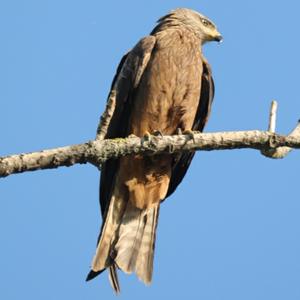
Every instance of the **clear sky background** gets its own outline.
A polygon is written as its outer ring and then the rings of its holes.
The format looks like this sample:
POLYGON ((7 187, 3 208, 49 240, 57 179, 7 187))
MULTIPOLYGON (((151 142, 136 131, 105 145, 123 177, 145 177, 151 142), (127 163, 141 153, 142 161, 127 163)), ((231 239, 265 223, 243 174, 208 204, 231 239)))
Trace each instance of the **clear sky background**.
MULTIPOLYGON (((94 138, 99 117, 104 108, 106 97, 119 60, 140 38, 148 34, 158 18, 174 8, 189 7, 204 13, 216 23, 224 38, 224 44, 206 44, 204 51, 212 67, 216 86, 215 100, 211 117, 206 131, 266 129, 270 102, 273 98, 279 101, 278 128, 279 133, 288 133, 295 125, 300 115, 299 87, 300 51, 299 35, 300 21, 299 15, 300 5, 296 0, 276 1, 205 0, 201 1, 77 1, 71 0, 27 1, 4 1, 0 1, 0 155, 32 151, 83 142, 94 138)), ((174 195, 162 205, 158 228, 153 283, 147 288, 134 276, 121 275, 122 294, 119 299, 180 299, 231 300, 300 299, 300 217, 299 172, 300 152, 293 151, 287 158, 277 161, 267 159, 254 150, 236 150, 230 151, 198 152, 187 176, 174 195)), ((10 300, 14 299, 115 299, 105 274, 86 284, 85 280, 95 249, 96 240, 101 222, 98 203, 98 171, 88 164, 73 167, 15 175, 0 180, 0 299, 10 300)))

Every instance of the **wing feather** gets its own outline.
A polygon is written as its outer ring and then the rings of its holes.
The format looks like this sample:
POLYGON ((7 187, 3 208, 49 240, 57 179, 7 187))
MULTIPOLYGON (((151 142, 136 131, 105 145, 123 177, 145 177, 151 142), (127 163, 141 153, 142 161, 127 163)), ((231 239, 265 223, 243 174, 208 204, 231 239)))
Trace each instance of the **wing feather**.
MULTIPOLYGON (((156 41, 155 36, 147 36, 139 41, 137 45, 127 54, 122 58, 113 81, 110 93, 115 92, 116 94, 116 105, 115 110, 108 128, 106 138, 126 137, 128 134, 128 124, 131 112, 133 95, 140 82, 142 76, 148 63, 156 41)), ((118 159, 114 160, 109 160, 104 164, 102 166, 100 185, 100 203, 102 215, 104 216, 110 200, 115 176, 117 172, 119 161, 118 159)))
MULTIPOLYGON (((106 138, 124 137, 128 135, 128 124, 131 112, 133 95, 140 82, 142 76, 146 68, 155 45, 156 39, 154 36, 147 36, 139 41, 137 45, 128 53, 124 55, 120 62, 113 80, 108 98, 113 95, 116 99, 116 106, 105 137, 106 138)), ((112 191, 114 187, 115 177, 118 172, 119 160, 115 159, 116 160, 109 160, 102 165, 100 184, 100 204, 103 221, 97 244, 99 243, 104 226, 106 222, 107 215, 110 204, 112 191)), ((109 278, 116 293, 119 293, 120 289, 118 279, 115 263, 109 267, 110 274, 109 278)), ((102 272, 102 270, 96 272, 91 270, 87 277, 87 280, 91 280, 102 272)))

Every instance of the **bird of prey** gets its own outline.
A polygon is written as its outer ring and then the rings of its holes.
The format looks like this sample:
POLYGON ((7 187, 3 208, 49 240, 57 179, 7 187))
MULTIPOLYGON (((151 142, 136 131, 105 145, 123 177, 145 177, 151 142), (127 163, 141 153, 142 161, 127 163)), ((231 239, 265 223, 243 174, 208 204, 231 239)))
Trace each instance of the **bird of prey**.
MULTIPOLYGON (((183 7, 172 11, 160 19, 150 35, 143 38, 122 58, 113 81, 110 94, 116 96, 116 106, 105 138, 127 137, 132 134, 141 137, 146 133, 159 132, 164 135, 173 135, 179 130, 186 131, 196 130, 202 131, 208 119, 214 95, 214 85, 210 67, 202 53, 202 45, 209 41, 221 41, 222 37, 213 22, 198 12, 183 7)), ((103 220, 96 251, 87 280, 92 279, 106 269, 109 269, 109 279, 117 294, 120 290, 116 269, 129 273, 135 272, 140 280, 147 284, 151 283, 156 230, 160 205, 162 201, 173 193, 185 175, 193 157, 194 152, 174 154, 163 154, 152 156, 133 155, 108 160, 102 167, 100 185, 100 203, 103 220)))

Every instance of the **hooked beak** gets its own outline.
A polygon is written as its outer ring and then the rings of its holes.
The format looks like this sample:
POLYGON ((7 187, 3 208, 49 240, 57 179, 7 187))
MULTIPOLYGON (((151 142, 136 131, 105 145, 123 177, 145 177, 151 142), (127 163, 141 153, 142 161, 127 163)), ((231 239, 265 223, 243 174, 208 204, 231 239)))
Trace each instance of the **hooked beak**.
POLYGON ((216 41, 220 43, 223 41, 223 38, 221 34, 219 34, 214 37, 214 41, 216 41))

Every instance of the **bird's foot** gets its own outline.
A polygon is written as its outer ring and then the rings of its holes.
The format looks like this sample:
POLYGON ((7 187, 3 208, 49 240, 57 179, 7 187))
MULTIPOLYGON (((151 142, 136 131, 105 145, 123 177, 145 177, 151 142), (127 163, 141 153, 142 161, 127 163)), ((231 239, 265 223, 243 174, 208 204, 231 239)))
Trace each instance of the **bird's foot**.
POLYGON ((183 133, 184 135, 188 135, 191 140, 192 138, 193 142, 195 142, 195 138, 194 133, 192 130, 188 129, 189 130, 184 130, 183 133))
POLYGON ((150 141, 151 139, 151 133, 149 131, 145 131, 143 135, 143 139, 146 141, 150 141))
POLYGON ((163 136, 162 132, 158 130, 154 130, 151 134, 149 131, 145 131, 143 135, 142 142, 143 143, 147 142, 150 143, 152 142, 152 138, 155 137, 163 137, 163 136))
POLYGON ((160 130, 156 130, 152 132, 152 135, 157 136, 163 137, 163 135, 161 131, 160 130))
POLYGON ((143 144, 146 142, 150 143, 151 141, 151 135, 149 131, 145 131, 143 135, 142 141, 142 145, 143 144))

